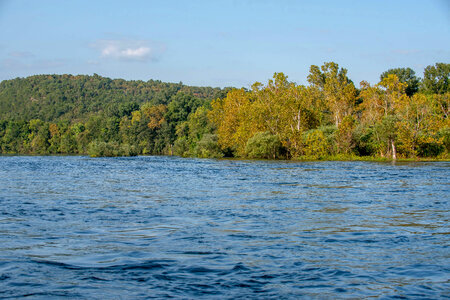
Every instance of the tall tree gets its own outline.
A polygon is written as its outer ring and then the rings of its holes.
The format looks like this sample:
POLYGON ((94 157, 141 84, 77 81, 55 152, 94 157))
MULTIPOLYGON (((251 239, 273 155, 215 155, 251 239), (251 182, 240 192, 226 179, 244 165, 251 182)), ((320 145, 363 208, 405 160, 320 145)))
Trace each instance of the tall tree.
POLYGON ((237 89, 230 91, 225 99, 217 99, 211 103, 212 109, 208 115, 211 121, 217 128, 218 143, 225 152, 232 150, 238 157, 244 155, 247 141, 251 137, 257 132, 263 130, 263 128, 257 128, 260 126, 259 122, 254 122, 261 117, 256 115, 252 107, 252 101, 250 97, 250 94, 243 89, 237 89))
POLYGON ((323 94, 326 107, 331 111, 336 126, 337 128, 344 118, 352 113, 355 103, 356 97, 356 89, 352 81, 347 78, 347 70, 339 67, 335 62, 327 62, 320 69, 316 66, 311 66, 309 75, 308 76, 308 80, 312 87, 319 89, 323 94))
POLYGON ((426 67, 424 71, 423 88, 424 92, 428 93, 437 94, 443 94, 450 91, 450 64, 444 63, 436 63, 435 66, 430 65, 426 67))
POLYGON ((413 96, 398 109, 398 117, 397 130, 399 149, 405 156, 433 156, 438 154, 442 150, 443 138, 439 135, 439 131, 443 128, 448 127, 448 119, 442 115, 439 105, 434 97, 428 97, 422 93, 418 93, 413 96))
POLYGON ((401 82, 396 75, 390 74, 376 85, 372 87, 366 82, 361 83, 362 88, 361 95, 363 101, 360 105, 362 112, 362 122, 373 129, 375 144, 377 144, 381 155, 392 155, 393 160, 397 158, 396 145, 396 126, 398 119, 398 112, 407 102, 409 98, 405 92, 406 84, 401 82))
POLYGON ((420 79, 415 75, 415 71, 408 67, 409 68, 396 68, 390 69, 382 73, 380 77, 380 81, 381 81, 389 76, 388 75, 392 74, 397 76, 400 82, 408 84, 405 90, 406 94, 410 97, 414 94, 419 90, 420 79))

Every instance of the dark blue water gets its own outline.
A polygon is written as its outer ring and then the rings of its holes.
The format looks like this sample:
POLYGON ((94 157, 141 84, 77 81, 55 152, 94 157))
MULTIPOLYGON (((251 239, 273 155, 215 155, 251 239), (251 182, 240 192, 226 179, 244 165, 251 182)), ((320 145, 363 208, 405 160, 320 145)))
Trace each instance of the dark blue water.
POLYGON ((166 157, 104 158, 70 157, 0 157, 0 298, 26 297, 41 299, 70 297, 80 299, 205 298, 369 298, 450 298, 449 203, 450 189, 450 162, 394 164, 359 162, 286 162, 203 160, 166 157))

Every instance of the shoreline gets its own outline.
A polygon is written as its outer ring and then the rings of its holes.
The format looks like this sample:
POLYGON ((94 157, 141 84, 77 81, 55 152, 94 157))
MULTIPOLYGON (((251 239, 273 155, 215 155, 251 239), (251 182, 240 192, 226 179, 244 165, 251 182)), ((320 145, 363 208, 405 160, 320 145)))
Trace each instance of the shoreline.
POLYGON ((94 158, 137 157, 161 156, 196 159, 211 159, 228 161, 226 160, 241 161, 269 161, 292 162, 317 162, 354 161, 381 162, 390 162, 388 163, 397 162, 450 162, 450 158, 400 158, 396 159, 379 157, 363 156, 329 156, 321 158, 317 158, 305 156, 289 159, 256 159, 241 157, 204 158, 198 157, 186 157, 174 155, 146 155, 124 156, 90 156, 87 154, 41 154, 7 153, 0 153, 0 157, 5 157, 20 156, 27 157, 25 156, 34 157, 41 156, 48 157, 53 156, 58 157, 67 156, 71 157, 82 156, 94 158))

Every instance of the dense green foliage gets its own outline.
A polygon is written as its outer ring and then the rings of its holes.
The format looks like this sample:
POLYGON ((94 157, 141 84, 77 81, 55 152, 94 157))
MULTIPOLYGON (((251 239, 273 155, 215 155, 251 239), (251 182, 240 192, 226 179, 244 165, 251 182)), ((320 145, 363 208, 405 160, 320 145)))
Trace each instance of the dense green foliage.
POLYGON ((177 127, 188 120, 189 116, 201 107, 207 107, 212 99, 226 96, 227 89, 204 87, 195 87, 158 81, 127 81, 120 79, 113 80, 98 76, 46 75, 39 75, 0 82, 0 148, 2 153, 47 154, 89 154, 93 156, 108 156, 146 154, 171 154, 173 145, 177 137, 177 127))
POLYGON ((6 80, 0 83, 0 120, 25 120, 38 119, 50 122, 62 120, 81 120, 85 121, 93 114, 100 113, 108 117, 116 117, 120 118, 131 113, 144 103, 155 105, 163 104, 168 105, 172 98, 179 93, 188 94, 200 99, 213 99, 223 96, 225 92, 218 88, 185 86, 181 83, 166 83, 159 81, 128 81, 121 79, 114 80, 93 74, 93 76, 51 75, 39 75, 11 80, 6 80))
POLYGON ((325 159, 329 157, 351 157, 362 156, 402 158, 433 157, 448 158, 450 147, 449 105, 450 97, 449 79, 450 65, 442 63, 426 67, 423 81, 409 68, 390 69, 382 74, 380 83, 372 86, 363 81, 359 90, 348 77, 346 70, 331 62, 320 67, 311 65, 308 87, 289 82, 284 74, 278 73, 265 85, 257 82, 249 89, 224 89, 205 87, 196 87, 157 81, 127 81, 120 79, 113 80, 99 76, 39 75, 0 82, 0 152, 4 154, 88 154, 92 156, 124 156, 146 154, 158 154, 218 158, 226 156, 273 159, 280 158, 325 159))
POLYGON ((436 63, 435 66, 428 66, 425 68, 423 82, 423 88, 424 92, 438 94, 442 94, 450 92, 450 64, 440 63, 436 63))
POLYGON ((281 156, 282 151, 283 153, 283 147, 279 137, 268 132, 258 132, 247 141, 246 148, 246 156, 250 158, 269 159, 274 159, 281 156))

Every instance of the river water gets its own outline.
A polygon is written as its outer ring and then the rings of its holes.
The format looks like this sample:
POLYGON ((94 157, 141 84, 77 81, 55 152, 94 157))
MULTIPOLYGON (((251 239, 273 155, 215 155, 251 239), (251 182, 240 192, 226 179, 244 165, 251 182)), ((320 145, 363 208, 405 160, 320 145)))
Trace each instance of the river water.
POLYGON ((305 298, 450 298, 450 204, 450 162, 424 163, 320 162, 246 161, 185 159, 174 157, 93 158, 74 156, 24 157, 18 156, 2 156, 0 160, 0 298, 27 297, 33 299, 65 298, 90 299, 135 299, 172 297, 185 299, 272 298, 276 299, 305 298))

